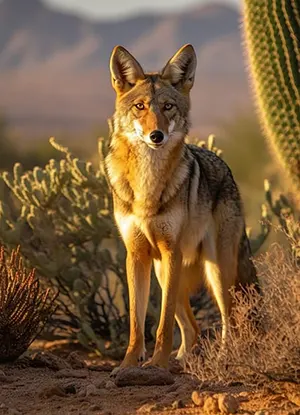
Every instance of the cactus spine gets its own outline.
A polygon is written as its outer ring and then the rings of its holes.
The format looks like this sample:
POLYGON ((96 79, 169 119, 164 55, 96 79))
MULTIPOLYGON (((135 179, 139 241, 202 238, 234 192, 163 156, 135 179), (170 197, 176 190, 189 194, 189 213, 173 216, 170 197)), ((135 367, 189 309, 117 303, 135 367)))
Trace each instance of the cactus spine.
POLYGON ((257 97, 257 102, 262 121, 266 134, 275 153, 294 183, 296 190, 300 190, 300 36, 300 17, 299 0, 244 0, 244 31, 250 66, 250 71, 253 78, 255 92, 257 97))

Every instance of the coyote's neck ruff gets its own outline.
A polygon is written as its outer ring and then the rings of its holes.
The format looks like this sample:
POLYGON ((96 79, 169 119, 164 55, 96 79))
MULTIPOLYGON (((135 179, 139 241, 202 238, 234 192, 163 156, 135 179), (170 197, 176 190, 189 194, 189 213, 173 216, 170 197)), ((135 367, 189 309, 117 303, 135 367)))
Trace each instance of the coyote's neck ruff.
MULTIPOLYGON (((187 179, 189 170, 188 167, 189 163, 186 157, 186 149, 183 142, 184 134, 178 134, 179 140, 165 146, 157 151, 149 147, 144 141, 140 140, 134 145, 128 140, 128 136, 125 131, 119 130, 117 126, 111 138, 111 150, 107 160, 107 170, 114 193, 126 207, 127 211, 136 215, 142 218, 148 218, 156 214, 162 210, 164 205, 175 196, 179 189, 187 179)), ((168 139, 172 140, 173 136, 171 132, 168 139)))
POLYGON ((231 304, 229 290, 232 285, 256 282, 256 273, 250 258, 250 247, 245 233, 243 209, 238 189, 228 166, 212 152, 183 142, 189 128, 190 92, 193 85, 196 67, 196 56, 192 45, 185 45, 171 58, 160 73, 146 73, 132 55, 122 47, 116 47, 112 54, 110 65, 113 87, 116 92, 116 110, 112 120, 112 131, 109 152, 105 161, 107 176, 112 189, 115 218, 127 250, 126 265, 130 304, 130 337, 128 349, 122 366, 136 365, 144 353, 144 325, 149 294, 151 266, 153 261, 156 274, 162 289, 162 300, 161 315, 154 354, 150 364, 166 366, 172 347, 174 315, 181 330, 182 342, 177 358, 182 358, 191 348, 197 337, 197 326, 189 302, 189 295, 199 287, 205 277, 210 286, 220 310, 223 324, 222 335, 225 340, 231 304))

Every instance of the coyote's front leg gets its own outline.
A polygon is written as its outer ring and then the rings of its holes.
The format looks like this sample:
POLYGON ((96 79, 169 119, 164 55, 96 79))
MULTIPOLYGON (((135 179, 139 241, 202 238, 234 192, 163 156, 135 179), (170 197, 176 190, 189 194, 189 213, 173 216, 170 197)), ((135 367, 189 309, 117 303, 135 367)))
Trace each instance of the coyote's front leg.
POLYGON ((135 250, 128 249, 126 262, 127 278, 129 293, 130 323, 130 334, 129 343, 125 357, 120 367, 136 366, 140 360, 145 358, 144 327, 149 294, 150 284, 151 260, 149 249, 145 249, 145 247, 140 246, 135 250))
POLYGON ((178 290, 180 278, 182 259, 182 255, 179 249, 176 248, 172 250, 168 249, 161 249, 162 259, 162 282, 161 286, 162 290, 162 301, 160 321, 156 337, 156 343, 154 353, 152 359, 145 365, 154 365, 162 367, 168 367, 168 363, 173 344, 173 337, 175 314, 178 290))

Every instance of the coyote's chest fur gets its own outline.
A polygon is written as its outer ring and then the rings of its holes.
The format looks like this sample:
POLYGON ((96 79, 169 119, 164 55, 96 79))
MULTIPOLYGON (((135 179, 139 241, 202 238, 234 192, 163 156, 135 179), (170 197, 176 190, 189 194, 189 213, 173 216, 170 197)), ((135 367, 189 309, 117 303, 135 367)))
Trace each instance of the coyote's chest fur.
POLYGON ((146 148, 144 144, 136 145, 134 149, 120 138, 116 140, 118 144, 114 146, 106 161, 107 171, 110 183, 112 186, 115 194, 118 198, 123 206, 127 206, 127 211, 141 218, 154 217, 163 205, 164 205, 174 197, 186 179, 188 172, 188 168, 187 163, 179 163, 183 156, 184 149, 181 145, 177 148, 170 150, 162 149, 159 153, 150 149, 146 148))
POLYGON ((163 235, 171 242, 179 239, 179 245, 182 256, 182 260, 185 265, 193 264, 196 260, 199 253, 200 244, 206 233, 209 223, 207 220, 200 223, 198 217, 187 216, 183 210, 174 208, 166 214, 157 215, 149 219, 144 219, 134 214, 122 215, 116 211, 115 215, 116 221, 123 239, 126 241, 130 240, 134 235, 139 232, 145 236, 151 246, 154 258, 159 258, 160 254, 157 244, 158 239, 163 235))
POLYGON ((166 153, 157 154, 151 150, 146 151, 137 158, 135 153, 134 162, 120 164, 120 155, 112 154, 109 160, 108 174, 117 199, 114 207, 116 221, 123 239, 127 243, 134 242, 139 235, 143 235, 149 243, 154 257, 160 257, 158 242, 162 239, 171 245, 176 241, 179 245, 183 258, 183 262, 187 264, 193 263, 197 257, 200 245, 209 224, 206 208, 201 208, 197 202, 197 191, 200 178, 199 171, 194 175, 187 201, 185 191, 187 181, 192 180, 189 176, 189 164, 183 156, 185 149, 183 145, 172 158, 166 153))

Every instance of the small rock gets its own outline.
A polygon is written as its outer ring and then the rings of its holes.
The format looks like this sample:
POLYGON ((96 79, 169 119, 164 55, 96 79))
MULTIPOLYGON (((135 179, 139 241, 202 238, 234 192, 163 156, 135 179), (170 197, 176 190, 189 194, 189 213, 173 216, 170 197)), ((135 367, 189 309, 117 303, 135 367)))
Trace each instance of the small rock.
POLYGON ((205 395, 202 393, 196 390, 195 389, 192 393, 191 398, 194 404, 198 406, 203 407, 204 405, 205 399, 205 395))
POLYGON ((178 409, 186 407, 185 406, 182 400, 180 399, 175 401, 174 401, 171 406, 173 410, 174 409, 178 409))
POLYGON ((53 385, 53 386, 45 388, 41 391, 39 392, 39 396, 42 397, 49 398, 53 396, 57 396, 64 397, 66 396, 65 390, 59 385, 53 385))
POLYGON ((221 412, 225 414, 229 414, 232 413, 232 414, 236 413, 239 407, 239 404, 236 398, 233 396, 229 394, 220 394, 218 398, 218 405, 221 412))
POLYGON ((85 370, 80 369, 82 370, 64 369, 60 369, 55 375, 56 377, 61 378, 87 378, 88 374, 89 373, 85 370))
POLYGON ((115 384, 118 386, 131 386, 138 385, 142 386, 159 385, 166 385, 174 383, 174 379, 171 373, 167 369, 151 366, 145 368, 137 367, 132 367, 121 369, 118 372, 115 379, 115 384))
POLYGON ((116 384, 112 381, 110 380, 106 382, 105 387, 107 389, 112 389, 117 388, 116 384))
POLYGON ((263 410, 258 410, 260 411, 256 411, 254 415, 268 415, 268 412, 267 412, 263 410))
POLYGON ((203 406, 204 412, 206 412, 208 414, 215 414, 219 412, 219 408, 217 399, 215 397, 211 396, 207 396, 205 399, 204 405, 203 406))
POLYGON ((31 356, 30 363, 29 361, 30 366, 37 367, 47 367, 50 369, 57 371, 63 369, 67 369, 72 367, 64 360, 50 352, 37 352, 31 356))
POLYGON ((69 354, 66 360, 68 363, 72 368, 73 369, 83 369, 87 367, 86 363, 82 360, 81 359, 78 353, 79 352, 74 351, 69 354))

